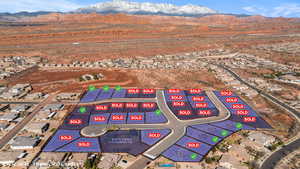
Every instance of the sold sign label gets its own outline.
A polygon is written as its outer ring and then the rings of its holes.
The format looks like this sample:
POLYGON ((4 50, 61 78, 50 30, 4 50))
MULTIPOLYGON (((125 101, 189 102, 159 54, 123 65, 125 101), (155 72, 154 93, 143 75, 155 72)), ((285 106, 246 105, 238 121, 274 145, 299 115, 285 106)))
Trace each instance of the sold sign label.
POLYGON ((96 105, 96 110, 100 111, 107 110, 108 110, 108 106, 106 105, 96 105))
POLYGON ((96 116, 92 119, 94 119, 94 121, 98 122, 102 122, 106 120, 105 116, 96 116))
POLYGON ((130 120, 143 120, 143 116, 141 115, 130 115, 130 120))
POLYGON ((238 98, 234 97, 228 97, 230 98, 226 98, 226 102, 229 103, 234 103, 238 102, 238 98))
POLYGON ((181 95, 171 95, 170 98, 172 100, 183 100, 183 96, 181 95))
POLYGON ((179 89, 169 89, 168 92, 169 93, 175 94, 176 93, 180 93, 181 90, 179 89))
POLYGON ((153 89, 143 89, 142 92, 144 94, 154 94, 155 90, 153 89))
POLYGON ((232 109, 244 109, 245 107, 245 105, 241 104, 233 104, 232 107, 232 109))
POLYGON ((208 107, 208 103, 196 103, 196 108, 207 108, 208 107))
POLYGON ((206 115, 207 116, 212 114, 211 110, 199 110, 198 113, 198 115, 206 115))
POLYGON ((70 135, 62 135, 58 138, 62 141, 69 141, 73 139, 74 138, 70 135))
POLYGON ((124 106, 124 104, 122 103, 112 103, 111 106, 113 108, 123 108, 124 106))
POLYGON ((125 119, 124 115, 112 115, 112 120, 124 120, 125 119))
POLYGON ((191 89, 188 91, 192 94, 200 94, 202 91, 202 89, 191 89))
POLYGON ((244 117, 243 120, 245 122, 256 122, 256 117, 244 117))
POLYGON ((129 89, 127 90, 129 94, 137 94, 141 91, 138 89, 129 89))
POLYGON ((82 124, 82 120, 80 119, 70 119, 69 122, 69 124, 73 124, 77 125, 82 124))
POLYGON ((190 148, 199 148, 200 147, 200 143, 196 142, 189 142, 188 144, 187 142, 187 147, 190 148))
POLYGON ((249 111, 247 110, 236 110, 236 114, 239 115, 248 115, 249 113, 249 111))
POLYGON ((194 101, 200 101, 200 102, 204 101, 205 97, 204 99, 204 96, 193 96, 192 99, 194 101))
POLYGON ((183 116, 191 115, 193 113, 189 110, 179 110, 179 115, 185 115, 183 116))
POLYGON ((148 133, 148 137, 151 138, 160 138, 161 137, 161 133, 148 133))
POLYGON ((175 107, 180 107, 185 106, 185 102, 178 102, 174 101, 176 102, 172 102, 172 105, 175 107))
POLYGON ((91 147, 91 142, 78 142, 77 145, 79 147, 91 147))
POLYGON ((143 103, 142 106, 144 108, 154 108, 155 104, 156 103, 143 103))
POLYGON ((126 103, 126 108, 137 108, 138 107, 138 103, 126 103))
POLYGON ((227 90, 223 90, 222 92, 221 90, 221 96, 231 96, 233 94, 232 91, 227 90))

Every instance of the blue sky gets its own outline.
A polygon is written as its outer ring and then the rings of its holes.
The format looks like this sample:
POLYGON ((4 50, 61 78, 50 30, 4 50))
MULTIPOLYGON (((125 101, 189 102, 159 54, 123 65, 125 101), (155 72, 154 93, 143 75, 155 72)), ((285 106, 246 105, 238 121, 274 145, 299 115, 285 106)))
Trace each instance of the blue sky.
MULTIPOLYGON (((169 3, 177 5, 183 5, 187 4, 202 5, 216 10, 223 13, 248 14, 257 15, 261 15, 273 17, 277 17, 281 16, 286 17, 300 17, 300 0, 221 0, 223 1, 217 0, 131 0, 137 2, 144 2, 165 3, 169 3)), ((0 0, 0 12, 8 12, 31 11, 70 11, 82 7, 101 2, 108 1, 106 0, 0 0)))

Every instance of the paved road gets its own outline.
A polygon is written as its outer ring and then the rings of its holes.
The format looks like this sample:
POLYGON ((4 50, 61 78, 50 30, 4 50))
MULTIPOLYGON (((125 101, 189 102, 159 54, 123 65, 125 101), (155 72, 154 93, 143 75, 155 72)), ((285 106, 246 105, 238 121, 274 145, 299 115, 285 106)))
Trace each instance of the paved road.
POLYGON ((144 169, 152 160, 148 158, 143 156, 139 156, 139 158, 132 164, 128 167, 125 169, 144 169))
MULTIPOLYGON (((213 122, 221 121, 225 120, 231 116, 229 111, 214 94, 213 92, 207 90, 207 94, 210 99, 216 106, 220 112, 218 116, 211 117, 198 119, 188 120, 181 120, 177 118, 174 114, 169 108, 164 98, 163 90, 157 90, 157 97, 153 101, 157 102, 159 109, 163 112, 166 117, 168 121, 162 124, 132 124, 110 125, 92 125, 88 126, 81 130, 81 134, 88 137, 96 137, 101 135, 106 132, 107 129, 111 127, 116 127, 119 129, 171 129, 171 133, 163 139, 142 154, 150 159, 154 159, 161 155, 161 153, 174 144, 182 137, 185 136, 186 128, 191 125, 208 123, 213 122)), ((114 99, 115 102, 119 101, 124 102, 136 102, 137 99, 125 99, 118 100, 114 99)), ((140 102, 147 102, 150 100, 138 99, 140 102)), ((106 101, 101 101, 101 103, 110 102, 112 101, 110 100, 106 101)))
MULTIPOLYGON (((240 79, 239 75, 228 68, 222 65, 216 65, 218 66, 229 72, 230 74, 242 83, 255 90, 261 94, 264 97, 268 99, 277 105, 288 111, 299 121, 300 117, 300 112, 295 109, 287 104, 286 104, 270 94, 266 93, 245 81, 241 78, 240 79)), ((277 162, 284 158, 286 156, 291 152, 296 149, 300 147, 300 139, 298 139, 284 146, 280 149, 276 151, 272 154, 265 160, 263 162, 261 165, 261 169, 267 169, 274 168, 277 162)))
POLYGON ((269 169, 274 168, 279 161, 290 153, 300 148, 300 139, 298 139, 294 141, 285 146, 282 147, 282 148, 275 152, 266 160, 264 162, 261 166, 260 169, 269 169))
POLYGON ((25 127, 27 123, 31 121, 34 117, 45 105, 49 104, 56 95, 54 94, 52 95, 51 95, 38 105, 33 109, 32 113, 28 115, 21 121, 12 129, 4 136, 0 139, 0 149, 4 147, 17 133, 25 127))

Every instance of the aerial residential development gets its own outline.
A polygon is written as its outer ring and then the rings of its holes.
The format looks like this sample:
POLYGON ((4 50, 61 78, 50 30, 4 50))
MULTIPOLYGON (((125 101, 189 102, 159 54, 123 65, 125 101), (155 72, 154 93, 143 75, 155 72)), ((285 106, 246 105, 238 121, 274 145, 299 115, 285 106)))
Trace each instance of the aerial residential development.
POLYGON ((208 1, 118 0, 90 0, 86 1, 72 0, 25 0, 21 1, 0 1, 0 169, 300 169, 300 37, 300 3, 292 0, 274 1, 270 0, 252 1, 220 1, 212 0, 208 1))

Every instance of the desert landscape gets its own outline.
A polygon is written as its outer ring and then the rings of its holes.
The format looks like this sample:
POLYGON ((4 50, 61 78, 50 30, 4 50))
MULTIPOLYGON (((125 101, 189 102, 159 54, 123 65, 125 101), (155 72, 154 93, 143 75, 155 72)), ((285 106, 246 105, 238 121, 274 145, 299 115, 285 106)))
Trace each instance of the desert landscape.
POLYGON ((151 56, 159 54, 170 54, 188 52, 216 48, 229 48, 234 50, 238 50, 261 44, 266 44, 284 42, 297 42, 299 38, 300 22, 298 18, 269 18, 258 16, 241 17, 226 15, 214 15, 197 18, 191 17, 165 16, 148 16, 121 14, 110 14, 106 15, 98 14, 66 14, 52 13, 54 14, 43 15, 35 17, 27 17, 20 19, 20 24, 28 24, 28 26, 9 25, 4 23, 0 25, 0 56, 13 55, 18 55, 33 56, 38 55, 46 57, 49 62, 58 63, 68 63, 75 60, 82 61, 95 61, 107 58, 129 57, 136 56, 151 56))
MULTIPOLYGON (((296 17, 269 17, 257 15, 222 14, 204 7, 209 13, 197 16, 172 16, 148 14, 114 13, 84 12, 92 7, 69 12, 39 12, 42 14, 30 14, 14 17, 15 14, 0 14, 0 91, 1 121, 0 141, 1 153, 9 152, 14 159, 8 162, 0 157, 0 168, 23 168, 25 164, 34 169, 39 165, 48 169, 58 169, 67 165, 75 168, 98 169, 159 169, 165 164, 171 165, 170 169, 218 169, 222 167, 233 169, 267 169, 285 166, 298 166, 288 160, 299 160, 299 149, 290 154, 300 139, 299 131, 300 91, 300 19, 296 17), (194 152, 188 159, 179 155, 181 159, 172 161, 168 155, 158 154, 158 158, 148 158, 144 152, 133 156, 129 152, 103 153, 99 151, 81 152, 65 151, 57 153, 59 146, 49 152, 43 150, 54 139, 58 131, 69 130, 67 122, 68 118, 84 118, 89 124, 92 120, 92 109, 107 102, 114 100, 113 96, 117 94, 117 99, 131 101, 137 96, 130 96, 129 91, 137 89, 142 90, 157 90, 157 93, 138 99, 137 103, 152 101, 156 104, 167 104, 169 98, 164 98, 167 91, 175 90, 188 94, 189 89, 202 91, 217 111, 229 113, 224 122, 235 124, 233 131, 223 126, 218 126, 212 121, 206 124, 221 129, 223 141, 218 143, 217 133, 209 133, 217 138, 213 143, 201 142, 200 148, 211 147, 200 156, 195 155, 196 150, 189 147, 185 148, 194 152), (235 121, 238 113, 235 108, 227 105, 222 95, 218 96, 216 91, 236 93, 236 102, 248 105, 246 117, 254 119, 253 124, 244 122, 235 121), (30 154, 19 159, 16 155, 21 153, 13 149, 9 140, 15 141, 15 137, 42 141, 23 152, 30 154), (33 130, 22 128, 32 123, 48 124, 48 128, 40 134, 40 128, 33 130), (125 90, 127 95, 118 98, 118 92, 125 90), (94 100, 86 101, 91 93, 95 96, 94 100), (159 99, 158 93, 165 91, 159 99), (199 158, 196 163, 190 162, 199 158)), ((81 127, 82 121, 74 119, 78 124, 78 138, 95 139, 82 134, 81 127)), ((111 125, 107 132, 119 132, 122 127, 111 125)), ((155 112, 157 116, 165 113, 170 107, 161 111, 159 106, 155 112)), ((162 124, 158 125, 176 128, 182 121, 178 120, 174 126, 162 124)), ((173 142, 170 146, 184 147, 177 142, 173 142)), ((128 2, 116 0, 111 3, 123 4, 128 2)), ((63 139, 74 139, 65 134, 63 139)), ((183 135, 190 123, 184 126, 183 135)), ((201 140, 207 131, 203 131, 204 135, 198 135, 201 140)), ((183 98, 193 96, 182 94, 183 98)), ((150 112, 139 112, 145 114, 150 112)))

